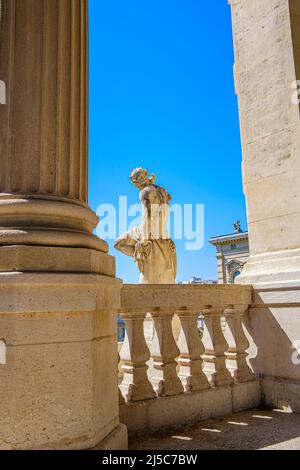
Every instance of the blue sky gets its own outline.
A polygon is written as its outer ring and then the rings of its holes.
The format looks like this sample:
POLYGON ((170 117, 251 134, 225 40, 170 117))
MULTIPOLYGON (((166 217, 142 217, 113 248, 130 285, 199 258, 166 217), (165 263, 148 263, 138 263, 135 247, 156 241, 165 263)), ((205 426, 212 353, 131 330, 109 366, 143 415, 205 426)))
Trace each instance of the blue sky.
MULTIPOLYGON (((157 175, 157 183, 166 187, 172 196, 173 202, 181 204, 205 204, 205 245, 200 251, 186 251, 184 241, 176 242, 179 262, 178 280, 184 280, 194 275, 208 279, 217 279, 215 250, 208 242, 209 237, 232 232, 232 222, 239 219, 246 228, 245 206, 241 178, 241 153, 237 101, 234 91, 233 74, 233 54, 230 9, 228 1, 206 2, 194 0, 89 0, 90 16, 90 120, 89 203, 95 211, 100 203, 108 203, 118 206, 119 195, 127 195, 129 204, 138 202, 138 192, 130 183, 128 176, 132 168, 143 166, 157 175)), ((117 259, 117 275, 127 282, 137 282, 138 274, 133 260, 115 251, 110 242, 110 251, 117 259)))

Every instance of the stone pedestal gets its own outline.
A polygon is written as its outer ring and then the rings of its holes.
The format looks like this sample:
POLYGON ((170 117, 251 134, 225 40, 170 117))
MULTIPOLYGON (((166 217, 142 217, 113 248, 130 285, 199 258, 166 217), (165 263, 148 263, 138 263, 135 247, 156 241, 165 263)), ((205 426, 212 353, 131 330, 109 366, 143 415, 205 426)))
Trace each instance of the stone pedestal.
POLYGON ((127 444, 126 429, 119 425, 117 370, 116 312, 120 305, 120 281, 115 279, 115 261, 108 253, 107 244, 92 234, 99 220, 89 207, 87 199, 88 135, 88 67, 87 0, 1 0, 0 51, 0 78, 6 86, 6 104, 0 106, 0 293, 0 334, 7 347, 7 364, 1 367, 0 402, 0 449, 80 449, 98 446, 124 449, 127 444))
POLYGON ((300 382, 300 366, 293 362, 296 340, 300 338, 300 203, 300 115, 299 111, 300 63, 300 40, 299 31, 300 5, 298 0, 267 0, 261 1, 231 0, 235 55, 235 83, 238 96, 243 153, 243 180, 246 199, 249 231, 250 257, 237 281, 246 284, 253 284, 255 289, 255 305, 250 311, 257 349, 253 354, 254 369, 263 377, 265 399, 268 405, 280 406, 285 402, 292 409, 299 410, 300 382))
POLYGON ((120 281, 104 276, 92 274, 29 274, 16 273, 12 274, 1 274, 0 285, 0 332, 6 343, 6 365, 1 366, 0 403, 1 416, 0 449, 87 449, 95 446, 112 434, 111 444, 115 449, 113 434, 117 434, 117 446, 122 450, 126 445, 126 431, 121 427, 122 433, 116 432, 119 428, 119 404, 116 367, 117 361, 115 308, 118 301, 116 294, 120 288, 120 281))

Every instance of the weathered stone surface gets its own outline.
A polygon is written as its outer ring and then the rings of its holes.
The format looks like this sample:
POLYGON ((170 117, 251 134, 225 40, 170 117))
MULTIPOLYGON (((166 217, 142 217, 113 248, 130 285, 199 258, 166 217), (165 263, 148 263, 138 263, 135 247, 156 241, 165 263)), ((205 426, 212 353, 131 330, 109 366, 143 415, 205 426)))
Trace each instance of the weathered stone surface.
POLYGON ((253 306, 250 310, 250 317, 252 328, 252 334, 256 350, 250 353, 250 362, 255 371, 263 378, 262 385, 266 404, 279 407, 284 403, 289 406, 291 410, 299 411, 300 382, 299 371, 299 348, 300 296, 300 290, 299 283, 293 283, 288 282, 284 284, 263 284, 255 287, 253 306))
POLYGON ((112 451, 128 450, 128 437, 127 428, 124 424, 120 423, 118 427, 111 433, 98 445, 91 450, 112 451))
POLYGON ((123 285, 121 297, 122 307, 120 311, 126 322, 125 340, 120 354, 122 363, 123 379, 120 385, 120 389, 126 401, 120 400, 120 410, 121 420, 129 426, 129 432, 149 432, 162 427, 196 421, 208 416, 218 416, 232 411, 228 406, 243 410, 245 405, 254 406, 260 403, 260 388, 248 363, 248 349, 253 340, 246 335, 244 328, 248 323, 248 307, 252 302, 252 290, 251 286, 213 285, 139 285, 123 285), (147 313, 152 317, 154 325, 154 334, 151 338, 142 326, 147 313), (172 319, 176 312, 179 319, 179 334, 176 338, 172 329, 172 319), (204 318, 205 324, 204 335, 199 330, 198 319, 200 312, 204 318), (229 331, 225 334, 226 318, 229 331), (154 387, 149 389, 149 380, 154 387), (149 362, 149 349, 152 354, 149 362), (153 388, 157 395, 153 397, 153 388), (161 401, 168 397, 170 401, 161 401))
POLYGON ((246 409, 259 405, 261 399, 259 381, 256 381, 232 386, 221 387, 190 393, 181 394, 174 397, 162 397, 158 400, 146 400, 136 403, 124 404, 120 406, 120 421, 127 425, 130 438, 143 434, 158 431, 172 426, 189 424, 199 422, 199 421, 228 415, 234 411, 246 409))
POLYGON ((120 281, 104 276, 80 274, 76 275, 60 274, 19 274, 0 274, 0 325, 1 337, 5 340, 7 351, 7 364, 1 367, 2 378, 0 387, 1 407, 1 425, 0 448, 5 449, 59 448, 64 449, 89 448, 94 446, 117 428, 119 423, 118 412, 118 391, 116 381, 117 373, 113 366, 117 362, 115 313, 120 301, 118 296, 120 281))
POLYGON ((249 231, 250 257, 238 282, 250 283, 298 279, 300 274, 299 240, 300 222, 299 202, 300 198, 300 123, 299 104, 293 102, 293 95, 297 94, 294 83, 299 79, 300 40, 298 23, 300 8, 299 2, 286 0, 268 0, 262 1, 235 0, 231 1, 235 55, 235 78, 238 97, 243 151, 243 180, 246 199, 249 231), (283 265, 289 265, 289 270, 285 269, 283 265))
POLYGON ((243 176, 249 227, 250 257, 237 282, 254 284, 254 304, 250 311, 253 339, 255 346, 250 355, 251 366, 264 378, 261 384, 267 405, 280 407, 286 402, 292 410, 299 410, 299 400, 300 380, 299 365, 295 357, 300 336, 299 318, 300 254, 300 115, 299 111, 300 61, 300 40, 299 29, 300 5, 298 0, 231 0, 235 54, 235 78, 238 97, 243 151, 243 176))
POLYGON ((175 243, 169 237, 168 229, 169 213, 170 211, 169 204, 171 197, 165 189, 155 184, 156 175, 149 176, 149 172, 139 167, 131 172, 130 177, 132 184, 139 189, 142 208, 142 219, 140 225, 131 229, 127 232, 121 235, 115 243, 115 248, 126 255, 134 258, 140 273, 140 283, 145 284, 174 284, 176 280, 177 270, 177 259, 175 243))
POLYGON ((195 309, 201 310, 207 306, 220 307, 236 304, 248 306, 252 303, 252 287, 243 285, 161 285, 143 285, 125 284, 122 289, 121 296, 121 313, 127 309, 136 309, 147 313, 158 308, 173 310, 175 312, 183 307, 194 310, 195 309))

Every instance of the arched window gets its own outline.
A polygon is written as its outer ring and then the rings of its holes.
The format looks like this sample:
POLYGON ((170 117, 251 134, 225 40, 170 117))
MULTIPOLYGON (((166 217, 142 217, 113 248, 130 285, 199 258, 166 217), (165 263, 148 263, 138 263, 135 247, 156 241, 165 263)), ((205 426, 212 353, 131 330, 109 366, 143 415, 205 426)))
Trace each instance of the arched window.
POLYGON ((243 267, 244 263, 238 260, 231 260, 227 265, 227 281, 229 284, 233 284, 235 283, 235 279, 241 274, 243 267))
POLYGON ((233 276, 233 283, 234 283, 236 278, 239 276, 240 276, 241 272, 242 271, 237 270, 237 272, 236 270, 233 276))

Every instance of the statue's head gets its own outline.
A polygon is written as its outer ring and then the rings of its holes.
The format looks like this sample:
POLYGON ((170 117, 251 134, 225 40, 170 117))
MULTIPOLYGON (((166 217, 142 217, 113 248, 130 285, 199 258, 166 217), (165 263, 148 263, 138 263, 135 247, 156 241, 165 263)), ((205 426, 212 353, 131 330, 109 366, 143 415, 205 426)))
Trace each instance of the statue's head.
POLYGON ((135 169, 130 173, 130 179, 133 185, 137 187, 138 189, 142 189, 147 186, 151 184, 154 184, 156 178, 155 175, 151 175, 151 177, 149 177, 149 172, 140 167, 139 167, 135 169))

